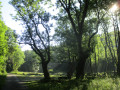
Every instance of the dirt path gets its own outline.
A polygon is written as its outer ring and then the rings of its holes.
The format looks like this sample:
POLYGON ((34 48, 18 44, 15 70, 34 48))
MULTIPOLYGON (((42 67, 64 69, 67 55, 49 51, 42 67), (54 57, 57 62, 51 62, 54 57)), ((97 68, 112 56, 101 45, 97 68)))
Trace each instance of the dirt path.
POLYGON ((8 74, 6 80, 6 82, 2 89, 3 90, 28 90, 27 87, 26 87, 24 82, 19 80, 16 76, 17 75, 12 74, 8 74))

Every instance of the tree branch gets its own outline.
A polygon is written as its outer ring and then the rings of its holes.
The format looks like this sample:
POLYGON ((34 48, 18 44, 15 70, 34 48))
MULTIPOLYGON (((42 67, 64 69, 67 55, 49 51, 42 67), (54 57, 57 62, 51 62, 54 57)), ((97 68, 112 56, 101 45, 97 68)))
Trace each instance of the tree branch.
MULTIPOLYGON (((85 0, 85 6, 83 11, 82 18, 80 25, 79 29, 80 28, 79 30, 84 30, 83 29, 84 21, 87 14, 88 7, 89 3, 90 0, 85 0)), ((81 32, 83 31, 79 31, 81 32)))

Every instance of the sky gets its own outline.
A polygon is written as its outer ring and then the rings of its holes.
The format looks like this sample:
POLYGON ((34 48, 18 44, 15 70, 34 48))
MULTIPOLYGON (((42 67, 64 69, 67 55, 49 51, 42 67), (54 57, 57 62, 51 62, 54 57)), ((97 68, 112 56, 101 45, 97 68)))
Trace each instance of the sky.
MULTIPOLYGON (((15 15, 16 13, 16 12, 13 6, 9 4, 9 1, 11 0, 0 0, 2 2, 2 6, 1 11, 2 9, 2 14, 3 20, 7 26, 14 30, 16 30, 17 35, 18 34, 22 34, 20 33, 24 31, 24 29, 20 23, 20 22, 13 20, 11 15, 9 14, 11 14, 15 15)), ((46 8, 48 12, 49 11, 51 13, 53 14, 51 15, 54 15, 58 13, 60 11, 56 10, 53 6, 52 11, 50 8, 48 11, 48 8, 46 8), (54 8, 54 12, 53 10, 54 8)), ((27 50, 31 50, 30 46, 28 45, 21 45, 23 51, 27 50)), ((50 34, 54 34, 54 28, 53 27, 51 31, 53 32, 50 34)), ((52 3, 55 3, 56 0, 52 0, 52 3)), ((51 22, 55 24, 55 21, 51 21, 51 22)), ((114 9, 117 7, 112 8, 114 9)), ((99 33, 101 33, 100 30, 99 33)), ((55 26, 57 25, 52 25, 55 26)))
MULTIPOLYGON (((16 31, 17 34, 21 34, 21 33, 23 30, 23 28, 21 24, 20 23, 20 22, 13 20, 11 14, 15 15, 16 13, 14 7, 11 5, 9 3, 10 0, 0 0, 2 2, 1 6, 2 4, 2 9, 1 7, 2 12, 2 16, 3 20, 7 26, 16 31)), ((20 45, 22 50, 23 51, 27 50, 31 50, 30 46, 28 45, 20 45)))
MULTIPOLYGON (((7 26, 16 31, 16 33, 20 35, 22 31, 23 33, 24 29, 20 23, 20 22, 13 20, 11 14, 15 15, 16 13, 16 12, 13 6, 9 4, 9 1, 11 0, 0 0, 2 2, 1 6, 2 4, 2 9, 1 7, 2 12, 2 16, 3 20, 7 26)), ((28 45, 20 45, 22 49, 22 51, 29 50, 31 50, 30 46, 28 45)), ((50 10, 48 11, 53 12, 53 14, 56 14, 58 11, 56 11, 56 13, 55 12, 55 11, 50 10)), ((51 31, 53 32, 50 34, 54 34, 54 32, 53 27, 51 31)), ((51 0, 54 2, 55 2, 55 0, 51 0)), ((50 22, 54 22, 54 23, 56 22, 52 21, 50 22)))

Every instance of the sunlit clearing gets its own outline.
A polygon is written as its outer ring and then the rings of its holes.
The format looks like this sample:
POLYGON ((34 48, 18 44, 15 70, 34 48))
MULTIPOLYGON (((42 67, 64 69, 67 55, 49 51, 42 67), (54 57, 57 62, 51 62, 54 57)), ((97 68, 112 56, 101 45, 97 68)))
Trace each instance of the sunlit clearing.
POLYGON ((115 3, 111 8, 110 11, 112 12, 116 12, 114 11, 118 10, 118 7, 115 3))

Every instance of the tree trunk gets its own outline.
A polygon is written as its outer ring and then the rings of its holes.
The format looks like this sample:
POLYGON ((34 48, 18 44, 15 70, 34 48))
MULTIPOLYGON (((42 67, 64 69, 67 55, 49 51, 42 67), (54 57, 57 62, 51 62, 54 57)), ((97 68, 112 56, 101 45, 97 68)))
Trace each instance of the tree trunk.
POLYGON ((97 67, 97 63, 96 52, 95 53, 95 72, 96 74, 98 70, 97 67))
POLYGON ((69 78, 70 80, 75 70, 76 66, 76 58, 74 56, 72 62, 69 63, 69 68, 67 69, 69 69, 67 73, 68 80, 69 78))
POLYGON ((84 77, 84 71, 86 60, 86 59, 81 58, 78 62, 76 69, 76 79, 80 79, 79 78, 83 79, 84 77))
POLYGON ((79 51, 79 55, 78 62, 76 68, 76 79, 80 79, 79 78, 83 79, 84 77, 84 70, 86 61, 89 56, 89 51, 84 52, 83 53, 80 49, 81 53, 79 51))
POLYGON ((119 40, 118 44, 117 55, 118 59, 117 66, 117 75, 120 76, 120 37, 119 35, 119 40))
POLYGON ((90 69, 91 73, 93 73, 92 68, 92 66, 91 57, 89 61, 90 61, 90 69))
POLYGON ((82 46, 82 32, 78 37, 77 35, 78 49, 78 62, 76 68, 76 79, 80 79, 79 78, 83 79, 84 77, 84 70, 86 61, 89 56, 89 51, 88 50, 84 51, 81 49, 83 49, 82 46))
POLYGON ((42 67, 44 75, 44 78, 48 80, 49 78, 50 80, 50 76, 47 68, 48 63, 44 62, 42 62, 42 67))

